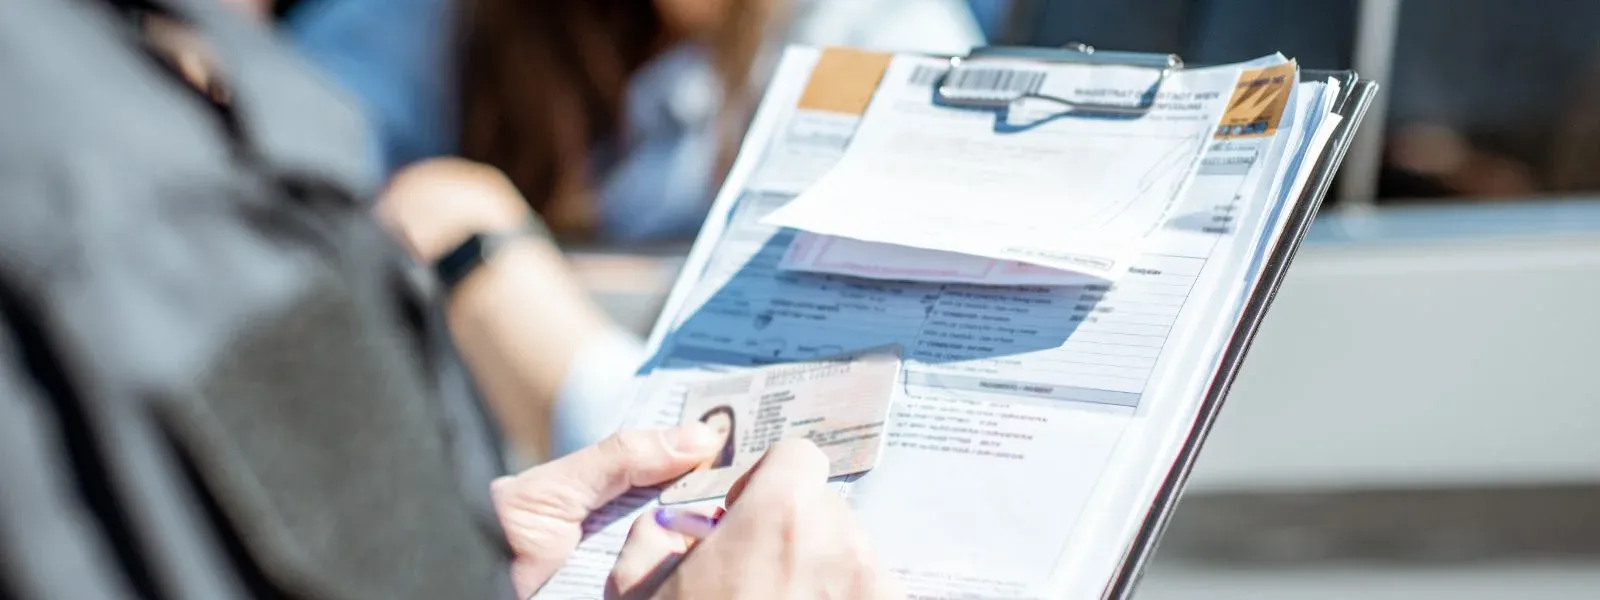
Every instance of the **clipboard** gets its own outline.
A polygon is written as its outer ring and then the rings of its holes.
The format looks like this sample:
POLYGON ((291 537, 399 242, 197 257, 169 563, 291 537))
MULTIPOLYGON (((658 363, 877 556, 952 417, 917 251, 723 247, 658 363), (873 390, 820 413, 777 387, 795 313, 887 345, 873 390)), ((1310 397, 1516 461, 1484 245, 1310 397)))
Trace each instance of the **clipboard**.
MULTIPOLYGON (((1323 202, 1360 125, 1378 90, 1378 83, 1362 79, 1353 71, 1301 70, 1301 82, 1337 79, 1341 86, 1332 111, 1342 117, 1311 170, 1308 182, 1292 211, 1285 216, 1285 231, 1273 247, 1266 250, 1261 278, 1247 296, 1240 321, 1224 349, 1222 358, 1201 402, 1199 413, 1115 577, 1110 581, 1103 598, 1110 600, 1131 599, 1169 523, 1204 443, 1241 368, 1255 336, 1286 275, 1290 265, 1323 202)), ((1076 42, 1060 48, 1020 47, 978 47, 964 57, 947 57, 951 66, 935 85, 935 101, 950 106, 992 111, 1031 95, 1026 93, 971 95, 945 83, 962 69, 976 69, 983 59, 994 58, 1057 63, 1128 66, 1153 70, 1155 79, 1150 91, 1137 104, 1123 105, 1074 103, 1056 98, 1070 110, 1135 117, 1152 109, 1156 92, 1172 71, 1185 68, 1182 58, 1174 54, 1104 51, 1076 42)))
MULTIPOLYGON (((1102 598, 1121 600, 1131 598, 1166 529, 1205 440, 1236 377, 1256 333, 1330 187, 1355 133, 1378 88, 1377 83, 1360 79, 1354 71, 1301 70, 1301 81, 1340 80, 1342 90, 1333 103, 1333 112, 1342 116, 1319 158, 1311 165, 1306 188, 1285 218, 1285 230, 1273 246, 1264 250, 1261 278, 1246 296, 1243 311, 1206 389, 1195 420, 1114 576, 1107 582, 1102 598)), ((1152 94, 1173 70, 1186 68, 1178 55, 1103 51, 1079 44, 1061 48, 1015 47, 980 47, 965 56, 929 56, 952 62, 944 77, 961 68, 975 68, 983 57, 1137 67, 1152 69, 1152 94)), ((709 221, 684 260, 688 268, 706 264, 727 224, 709 221)), ((664 303, 666 313, 674 312, 688 300, 689 287, 682 276, 664 303)), ((673 329, 670 320, 659 317, 646 346, 657 352, 673 329)), ((996 110, 998 99, 963 99, 945 95, 946 104, 982 110, 996 110)), ((1138 106, 1080 105, 1083 110, 1129 115, 1150 110, 1143 101, 1138 106)), ((712 210, 715 219, 719 207, 730 208, 740 192, 723 189, 712 210)), ((733 168, 747 178, 754 165, 742 166, 743 157, 733 168)))

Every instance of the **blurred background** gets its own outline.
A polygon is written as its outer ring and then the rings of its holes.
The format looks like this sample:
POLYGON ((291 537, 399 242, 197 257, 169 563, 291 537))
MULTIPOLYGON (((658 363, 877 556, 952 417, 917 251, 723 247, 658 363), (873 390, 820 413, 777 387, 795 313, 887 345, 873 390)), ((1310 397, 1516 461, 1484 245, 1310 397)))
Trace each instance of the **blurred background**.
MULTIPOLYGON (((1102 48, 1180 53, 1189 64, 1238 61, 1281 50, 1308 68, 1355 69, 1383 84, 1380 98, 1257 341, 1139 596, 1154 599, 1600 598, 1600 307, 1600 13, 1594 0, 796 0, 790 26, 770 42, 840 43, 903 51, 956 52, 975 44, 1057 45, 1080 41, 1102 48)), ((569 245, 583 280, 608 311, 641 332, 649 330, 699 220, 690 217, 688 227, 645 235, 594 236, 569 245)), ((280 17, 291 19, 320 0, 279 3, 280 17)))

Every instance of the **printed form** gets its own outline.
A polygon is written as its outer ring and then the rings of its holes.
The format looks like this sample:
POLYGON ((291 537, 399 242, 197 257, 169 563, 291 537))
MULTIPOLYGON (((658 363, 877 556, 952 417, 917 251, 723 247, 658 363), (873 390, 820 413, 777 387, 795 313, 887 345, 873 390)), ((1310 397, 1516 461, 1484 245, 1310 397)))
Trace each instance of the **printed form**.
MULTIPOLYGON (((1305 144, 1302 123, 1252 132, 1218 131, 1211 137, 1212 153, 1150 248, 1121 281, 1059 286, 1002 286, 880 280, 779 269, 795 233, 764 222, 838 161, 880 80, 898 59, 874 53, 797 48, 787 51, 731 174, 650 343, 655 352, 626 426, 657 427, 679 423, 687 384, 743 369, 895 344, 903 349, 903 374, 893 393, 885 444, 876 469, 835 483, 860 514, 883 557, 918 598, 1099 598, 1149 507, 1147 482, 1165 475, 1177 450, 1167 454, 1172 430, 1194 420, 1196 376, 1219 358, 1225 317, 1250 280, 1251 256, 1273 232, 1269 223, 1278 159, 1305 144)), ((534 597, 573 600, 598 598, 630 524, 655 500, 656 492, 641 489, 606 507, 586 524, 588 534, 566 566, 534 597)), ((1309 115, 1320 108, 1292 77, 1274 92, 1299 96, 1283 114, 1309 115)), ((1286 63, 1280 56, 1253 63, 1243 79, 1230 69, 1241 88, 1286 63)), ((935 68, 945 61, 919 59, 908 65, 935 68)))
MULTIPOLYGON (((1101 113, 1068 112, 1059 101, 1025 98, 1003 113, 1009 123, 1021 119, 1021 130, 1002 133, 996 112, 937 105, 931 101, 933 87, 946 78, 948 62, 903 55, 892 61, 843 158, 795 201, 772 214, 766 223, 830 236, 1021 262, 1117 280, 1159 229, 1193 177, 1239 77, 1236 68, 1177 71, 1162 79, 1151 110, 1134 118, 1108 117, 1101 113)), ((1154 69, 984 59, 952 73, 945 85, 993 87, 1022 84, 1033 94, 1079 102, 1103 102, 1105 97, 1128 98, 1135 104, 1159 77, 1154 69)))
MULTIPOLYGON (((883 243, 798 231, 781 263, 782 269, 885 279, 1012 285, 1072 285, 1096 283, 1101 278, 1079 272, 1054 269, 1017 261, 1008 261, 960 253, 883 243)), ((1267 164, 1277 165, 1282 146, 1265 147, 1262 140, 1281 139, 1273 136, 1289 105, 1288 95, 1267 93, 1298 75, 1293 64, 1274 56, 1240 66, 1265 68, 1244 72, 1239 85, 1243 93, 1234 94, 1221 118, 1215 139, 1202 159, 1201 169, 1220 176, 1226 172, 1241 176, 1266 153, 1267 164)), ((1218 206, 1217 214, 1188 213, 1185 228, 1218 228, 1232 220, 1236 200, 1218 206)), ((1190 189, 1184 197, 1202 199, 1223 197, 1228 193, 1211 188, 1238 183, 1231 177, 1197 177, 1192 186, 1211 186, 1206 189, 1190 189)))

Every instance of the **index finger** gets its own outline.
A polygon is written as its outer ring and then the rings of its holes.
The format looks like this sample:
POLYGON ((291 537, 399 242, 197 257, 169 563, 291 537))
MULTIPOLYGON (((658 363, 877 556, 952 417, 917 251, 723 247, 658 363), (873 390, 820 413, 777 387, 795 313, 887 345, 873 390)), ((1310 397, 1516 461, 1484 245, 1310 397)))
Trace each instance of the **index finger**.
POLYGON ((681 557, 691 549, 693 540, 664 528, 658 523, 653 515, 647 513, 638 519, 630 530, 613 566, 607 584, 605 597, 610 600, 625 598, 642 598, 657 588, 672 573, 681 557))
POLYGON ((730 508, 744 496, 762 497, 772 494, 784 494, 789 495, 813 489, 820 491, 826 484, 829 473, 829 459, 812 441, 802 438, 781 441, 775 444, 744 474, 731 487, 725 500, 730 508))

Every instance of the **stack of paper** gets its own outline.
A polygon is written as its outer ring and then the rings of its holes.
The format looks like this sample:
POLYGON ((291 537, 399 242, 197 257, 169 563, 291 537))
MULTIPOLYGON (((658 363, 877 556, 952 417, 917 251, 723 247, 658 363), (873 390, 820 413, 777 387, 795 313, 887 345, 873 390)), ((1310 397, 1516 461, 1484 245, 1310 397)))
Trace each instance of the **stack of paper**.
MULTIPOLYGON (((1331 113, 1338 81, 1301 83, 1296 65, 1278 55, 1239 65, 1172 71, 1148 114, 1129 120, 1059 118, 1018 133, 996 133, 994 113, 935 106, 928 99, 948 60, 798 47, 786 52, 733 171, 658 325, 629 427, 665 426, 685 420, 684 397, 706 397, 707 381, 727 392, 730 377, 776 363, 799 363, 861 350, 898 345, 901 363, 884 424, 853 424, 882 437, 873 469, 839 480, 886 560, 917 598, 1100 598, 1122 564, 1195 420, 1206 390, 1277 237, 1338 117, 1331 113)), ((632 519, 659 498, 656 491, 638 491, 597 515, 575 556, 536 598, 596 598, 632 519)), ((1028 63, 1012 76, 1047 96, 1135 98, 1152 84, 1148 70, 1028 63)), ((1044 100, 1013 108, 1009 119, 1034 118, 1060 108, 1044 100)), ((782 436, 782 418, 761 420, 759 436, 782 436)), ((742 452, 753 442, 730 421, 742 452)))

